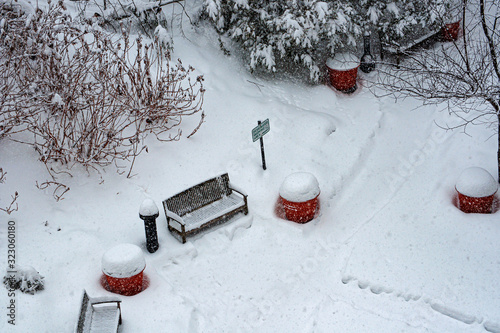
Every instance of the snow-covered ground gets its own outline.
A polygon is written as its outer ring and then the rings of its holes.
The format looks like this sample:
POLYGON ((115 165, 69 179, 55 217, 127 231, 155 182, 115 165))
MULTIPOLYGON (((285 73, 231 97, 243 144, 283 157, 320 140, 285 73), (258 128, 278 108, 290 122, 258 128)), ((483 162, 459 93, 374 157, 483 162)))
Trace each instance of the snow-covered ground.
MULTIPOLYGON (((496 175, 496 143, 486 127, 469 127, 467 133, 447 132, 435 125, 457 122, 437 105, 417 108, 419 101, 377 98, 365 85, 361 75, 357 92, 345 96, 323 85, 313 87, 278 79, 267 81, 250 75, 236 58, 223 56, 216 37, 209 29, 183 27, 187 38, 175 36, 175 55, 205 76, 205 102, 206 122, 192 138, 170 143, 148 142, 149 152, 137 159, 131 180, 117 174, 111 168, 100 177, 73 169, 74 178, 64 179, 71 189, 59 203, 53 200, 51 190, 38 191, 34 182, 47 180, 46 171, 31 148, 4 140, 0 144, 0 166, 8 173, 6 183, 0 186, 2 203, 18 190, 19 211, 9 216, 0 211, 1 267, 7 267, 7 220, 16 220, 16 264, 34 266, 45 278, 45 290, 32 295, 16 293, 16 326, 8 325, 7 308, 10 300, 5 289, 0 294, 3 311, 0 332, 70 332, 76 326, 83 288, 92 296, 111 295, 100 285, 102 255, 117 244, 131 242, 144 250, 149 287, 138 295, 122 298, 123 332, 500 332, 500 213, 484 215, 462 213, 455 207, 455 182, 464 169, 477 165, 496 175), (168 233, 161 201, 195 184, 228 171, 231 181, 248 193, 250 214, 182 245, 168 233), (275 209, 281 183, 290 173, 311 172, 320 183, 321 214, 304 226, 277 217, 275 209), (144 223, 139 217, 140 204, 149 197, 161 208, 157 222, 160 249, 152 255, 145 248, 144 223), (259 142, 252 142, 251 131, 258 121, 269 118, 271 130, 264 138, 268 170, 262 170, 259 142)), ((186 119, 185 132, 197 125, 186 119)))

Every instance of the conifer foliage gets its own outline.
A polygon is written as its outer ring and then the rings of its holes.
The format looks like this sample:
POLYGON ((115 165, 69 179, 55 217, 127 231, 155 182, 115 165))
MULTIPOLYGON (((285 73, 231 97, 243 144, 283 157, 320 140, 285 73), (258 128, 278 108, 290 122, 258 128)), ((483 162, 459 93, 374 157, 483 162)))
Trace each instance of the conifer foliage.
POLYGON ((424 33, 426 29, 434 28, 440 25, 449 0, 328 0, 324 1, 312 0, 291 0, 281 1, 259 0, 254 1, 244 0, 205 0, 201 16, 211 21, 219 33, 239 43, 246 53, 249 69, 254 70, 259 68, 272 72, 295 65, 306 69, 309 74, 309 79, 316 82, 320 79, 325 58, 342 48, 357 51, 356 45, 361 41, 364 30, 376 31, 382 41, 394 42, 410 34, 414 37, 415 31, 424 33))
POLYGON ((419 1, 411 0, 362 0, 352 2, 357 4, 358 15, 357 22, 366 27, 370 27, 377 32, 381 42, 389 44, 397 44, 404 40, 409 40, 414 39, 427 32, 438 30, 447 19, 452 19, 452 9, 454 9, 454 0, 423 0, 419 1))
POLYGON ((318 45, 322 45, 331 51, 342 45, 354 44, 356 36, 360 33, 359 26, 352 21, 355 11, 352 5, 345 1, 330 3, 314 0, 295 0, 277 1, 259 0, 255 1, 237 0, 205 0, 205 14, 208 19, 213 22, 219 33, 223 34, 240 43, 244 50, 248 52, 249 67, 253 70, 261 68, 274 73, 279 67, 288 66, 290 61, 304 67, 308 70, 310 78, 315 82, 319 79, 321 65, 317 62, 318 45))

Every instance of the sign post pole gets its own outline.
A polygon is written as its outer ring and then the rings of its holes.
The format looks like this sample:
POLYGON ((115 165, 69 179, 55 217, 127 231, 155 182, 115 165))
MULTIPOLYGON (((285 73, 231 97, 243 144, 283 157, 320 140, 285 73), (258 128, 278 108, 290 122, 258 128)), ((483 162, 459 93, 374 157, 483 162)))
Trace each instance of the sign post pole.
POLYGON ((256 140, 260 139, 261 150, 262 164, 263 169, 266 170, 266 165, 264 149, 263 136, 269 132, 270 130, 269 119, 267 119, 262 122, 258 120, 258 126, 252 129, 252 136, 253 142, 258 141, 256 140))
MULTIPOLYGON (((261 154, 262 160, 262 164, 263 170, 265 170, 267 169, 266 165, 265 156, 264 147, 263 136, 260 137, 261 154)), ((258 121, 258 125, 261 125, 261 121, 258 121)))

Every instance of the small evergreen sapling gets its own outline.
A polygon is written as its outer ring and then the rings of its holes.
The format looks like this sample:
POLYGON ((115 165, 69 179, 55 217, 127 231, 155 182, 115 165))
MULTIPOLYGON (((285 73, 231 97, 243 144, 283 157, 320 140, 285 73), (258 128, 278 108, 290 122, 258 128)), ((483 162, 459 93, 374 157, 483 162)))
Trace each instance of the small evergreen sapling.
POLYGON ((32 266, 25 266, 15 265, 14 270, 12 270, 16 273, 9 272, 3 277, 3 282, 7 289, 19 290, 24 293, 34 294, 36 292, 44 289, 44 277, 39 274, 32 266))

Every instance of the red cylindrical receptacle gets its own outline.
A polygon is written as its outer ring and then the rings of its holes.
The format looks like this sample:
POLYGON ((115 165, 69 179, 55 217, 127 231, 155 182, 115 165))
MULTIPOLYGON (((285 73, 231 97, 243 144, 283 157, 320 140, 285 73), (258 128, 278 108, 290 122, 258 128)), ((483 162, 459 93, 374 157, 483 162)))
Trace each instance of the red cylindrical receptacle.
POLYGON ((312 174, 305 172, 297 172, 286 177, 280 188, 280 195, 285 213, 286 219, 292 221, 299 223, 305 223, 311 221, 315 216, 318 210, 318 199, 320 192, 318 181, 312 174))
POLYGON ((105 274, 106 280, 109 286, 111 292, 127 296, 131 296, 137 294, 142 291, 143 279, 144 281, 143 270, 140 273, 130 277, 126 278, 116 278, 105 274))
POLYGON ((121 244, 112 248, 105 253, 102 258, 102 269, 109 287, 109 291, 122 295, 131 296, 141 292, 143 288, 143 281, 144 277, 143 272, 145 268, 146 264, 142 251, 138 246, 131 244, 121 244))
POLYGON ((472 167, 464 170, 457 181, 455 188, 458 194, 458 206, 460 210, 466 213, 492 213, 495 195, 498 189, 498 184, 487 170, 477 167, 472 167))
POLYGON ((460 26, 460 20, 456 22, 451 23, 447 23, 441 28, 442 38, 446 41, 454 41, 458 39, 458 37, 460 26))
POLYGON ((460 210, 466 213, 480 213, 487 214, 492 213, 495 195, 492 195, 484 197, 477 198, 464 195, 457 191, 458 193, 458 201, 460 210))
POLYGON ((305 202, 297 202, 289 201, 283 198, 281 198, 287 220, 293 221, 299 223, 305 223, 311 221, 314 217, 316 213, 318 206, 318 197, 314 198, 305 202))
POLYGON ((350 53, 339 53, 333 58, 328 59, 326 65, 328 71, 330 84, 336 89, 342 92, 351 93, 355 91, 357 87, 356 83, 357 79, 358 68, 360 64, 359 58, 354 55, 350 53))

